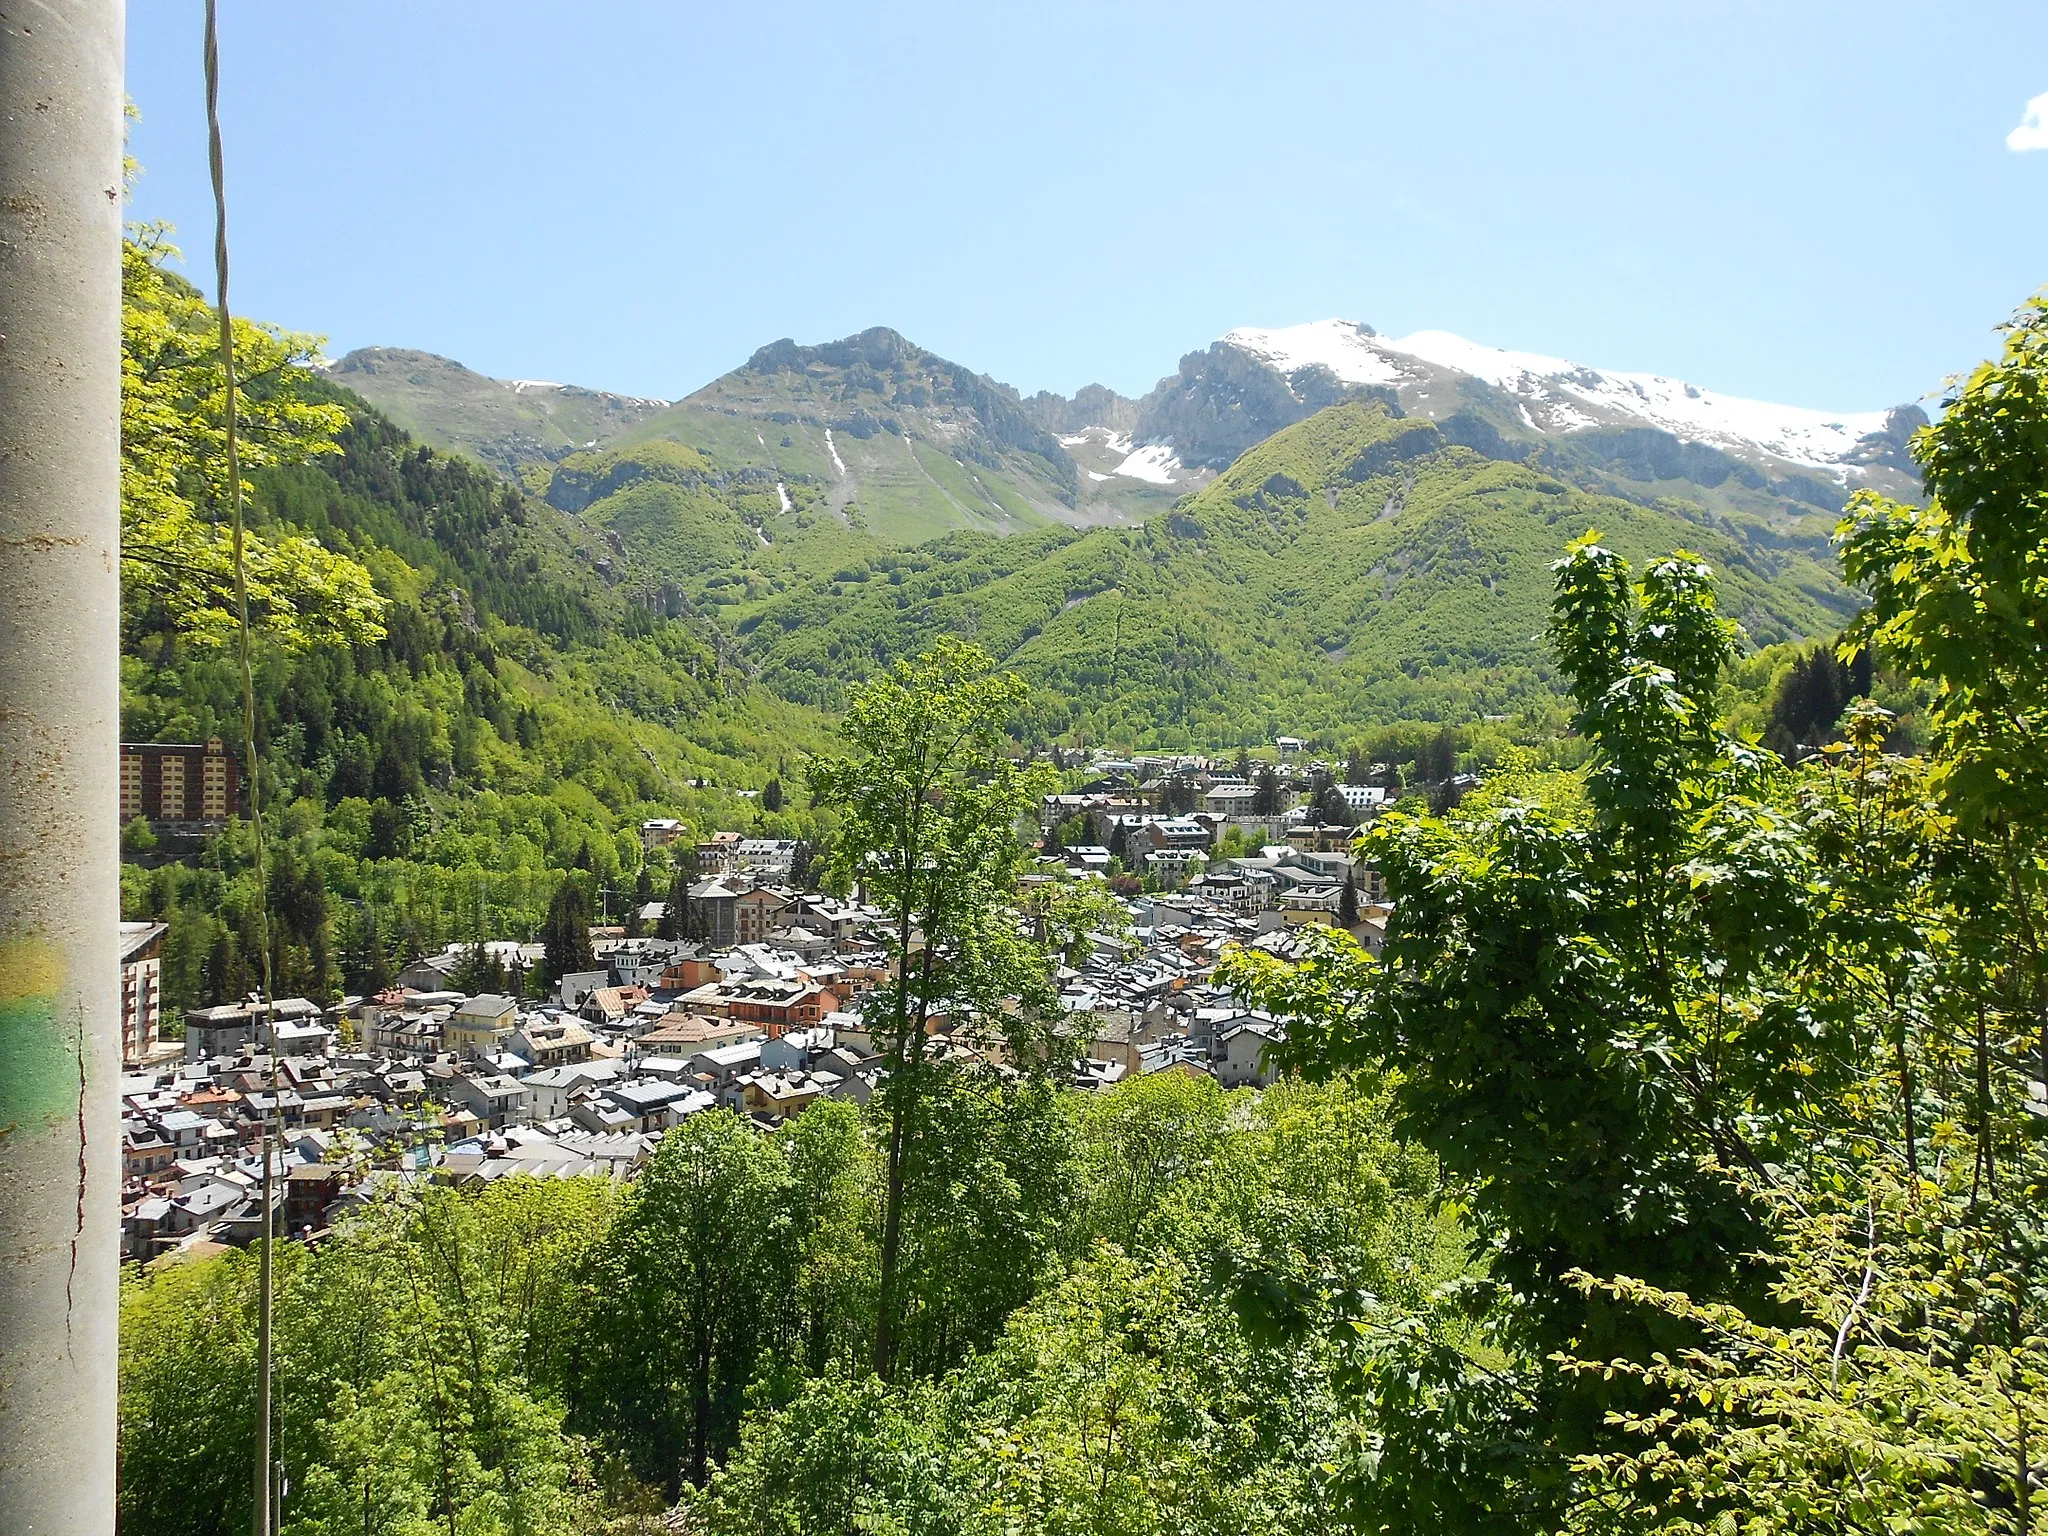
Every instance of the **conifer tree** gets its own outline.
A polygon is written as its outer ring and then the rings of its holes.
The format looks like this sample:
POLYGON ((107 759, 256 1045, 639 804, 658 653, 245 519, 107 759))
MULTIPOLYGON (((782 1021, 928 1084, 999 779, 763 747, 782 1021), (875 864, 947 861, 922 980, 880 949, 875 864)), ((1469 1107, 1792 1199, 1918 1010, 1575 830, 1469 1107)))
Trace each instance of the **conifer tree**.
POLYGON ((594 969, 594 959, 589 930, 588 897, 580 881, 570 874, 558 886, 543 929, 544 966, 547 981, 554 982, 567 975, 594 969))
POLYGON ((1258 771, 1256 782, 1256 792, 1252 805, 1253 815, 1269 817, 1281 814, 1281 790, 1277 774, 1271 766, 1262 765, 1258 771))

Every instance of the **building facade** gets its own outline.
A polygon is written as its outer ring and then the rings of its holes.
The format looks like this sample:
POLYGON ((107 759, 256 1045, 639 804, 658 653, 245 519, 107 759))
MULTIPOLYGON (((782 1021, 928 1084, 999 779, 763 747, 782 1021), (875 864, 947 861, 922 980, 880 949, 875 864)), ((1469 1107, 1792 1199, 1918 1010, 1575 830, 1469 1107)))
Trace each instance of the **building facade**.
POLYGON ((122 744, 120 770, 120 813, 123 826, 140 817, 159 829, 215 828, 240 815, 241 769, 237 756, 216 737, 202 744, 176 743, 122 744))
POLYGON ((120 923, 120 956, 122 972, 122 1054, 124 1067, 134 1068, 150 1056, 157 1047, 161 1022, 161 945, 168 926, 159 922, 136 921, 120 923))

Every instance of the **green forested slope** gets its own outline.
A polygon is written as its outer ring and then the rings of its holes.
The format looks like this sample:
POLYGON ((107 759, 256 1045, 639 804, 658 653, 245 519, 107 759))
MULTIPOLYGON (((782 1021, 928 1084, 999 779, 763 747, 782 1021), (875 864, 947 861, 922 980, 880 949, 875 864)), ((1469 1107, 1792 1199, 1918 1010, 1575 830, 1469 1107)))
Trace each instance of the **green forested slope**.
MULTIPOLYGON (((281 992, 369 986, 412 955, 475 932, 526 934, 535 929, 564 871, 577 868, 616 917, 640 882, 639 818, 680 813, 708 825, 755 825, 761 813, 739 790, 760 787, 787 757, 824 739, 820 720, 754 688, 720 630, 681 612, 662 580, 579 519, 523 495, 477 465, 421 446, 383 417, 337 390, 352 413, 334 454, 257 479, 256 527, 308 533, 367 566, 386 602, 382 638, 367 644, 257 645, 255 686, 270 856, 272 950, 281 992)), ((150 868, 148 837, 133 828, 127 913, 170 920, 166 978, 176 1004, 236 996, 255 983, 258 949, 252 839, 245 824, 214 841, 196 864, 150 868)), ((240 689, 231 652, 189 643, 148 602, 136 601, 124 622, 124 739, 240 741, 240 689)), ((767 821, 798 831, 808 820, 789 811, 767 821)))
POLYGON ((1548 701, 1554 685, 1541 640, 1551 563, 1564 542, 1592 527, 1629 556, 1681 546, 1697 549, 1720 570, 1727 609, 1757 644, 1834 631, 1852 605, 1823 546, 1733 510, 1714 512, 1675 497, 1648 504, 1586 490, 1536 465, 1493 459, 1448 441, 1434 423, 1396 418, 1370 400, 1332 407, 1255 447, 1211 485, 1140 530, 1052 531, 1003 541, 963 534, 911 551, 882 554, 767 604, 740 624, 746 646, 776 690, 830 707, 837 684, 942 632, 967 633, 1023 671, 1041 691, 1044 727, 1162 742, 1225 743, 1347 724, 1505 712, 1548 701))

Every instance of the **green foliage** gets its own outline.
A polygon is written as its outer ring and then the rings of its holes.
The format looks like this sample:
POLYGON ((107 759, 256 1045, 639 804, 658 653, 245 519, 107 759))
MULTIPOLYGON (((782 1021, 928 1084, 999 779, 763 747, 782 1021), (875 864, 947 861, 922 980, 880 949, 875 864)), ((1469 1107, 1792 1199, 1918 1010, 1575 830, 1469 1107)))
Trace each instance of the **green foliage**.
POLYGON ((597 1252, 587 1293, 590 1310, 580 1352, 578 1419, 602 1430, 639 1476, 664 1488, 673 1501, 685 1479, 701 1484, 713 1457, 723 1457, 736 1440, 744 1389, 764 1347, 778 1331, 772 1318, 789 1288, 794 1244, 790 1170, 778 1151, 735 1115, 701 1112, 668 1133, 597 1252))
MULTIPOLYGON (((1315 1073, 1397 1061, 1398 1129, 1437 1155, 1470 1202, 1492 1275, 1518 1296, 1501 1322, 1506 1343, 1531 1352, 1501 1383, 1447 1378, 1445 1397, 1422 1419, 1447 1446, 1480 1387, 1524 1499, 1540 1503, 1562 1485, 1561 1451, 1587 1451, 1609 1433, 1606 1414, 1654 1411, 1612 1378, 1556 1377, 1541 1358, 1560 1349, 1649 1364, 1688 1345, 1687 1320, 1578 1283, 1589 1272, 1746 1307, 1769 1319, 1766 1224, 1744 1181, 1812 1167, 1814 1123, 1855 1082, 1880 1038, 1869 1025, 1913 993, 1916 964, 1897 924, 1899 854, 1923 828, 1866 730, 1855 770, 1803 790, 1772 758, 1717 734, 1711 706, 1732 643, 1701 562, 1685 554, 1652 564, 1636 589, 1622 560, 1587 538, 1558 563, 1554 639, 1594 755, 1585 779, 1536 776, 1553 810, 1500 791, 1448 822, 1396 811, 1362 839, 1396 906, 1380 964, 1338 933, 1315 935, 1300 966, 1247 952, 1225 968, 1241 992, 1298 1020, 1287 1053, 1315 1073)), ((1910 1088, 1902 1102, 1911 1142, 1910 1088)))
POLYGON ((594 965, 589 923, 588 899, 582 883, 573 876, 566 876, 557 888, 543 930, 545 980, 553 982, 571 974, 590 971, 594 965))
POLYGON ((1451 1229, 1429 1211, 1430 1167, 1388 1138, 1385 1097, 1362 1085, 1270 1090, 1262 1099, 1159 1077, 1075 1104, 1082 1167, 1069 1234, 1075 1260, 1015 1312, 990 1349, 934 1382, 893 1385, 831 1373, 809 1382, 784 1406, 750 1416, 739 1450, 693 1507, 711 1533, 884 1530, 1279 1532, 1323 1528, 1352 1468, 1379 1452, 1339 1391, 1350 1372, 1352 1320, 1408 1306, 1458 1274, 1463 1262, 1451 1229))
POLYGON ((1835 647, 1824 643, 1795 658, 1775 687, 1762 743, 1791 762, 1828 739, 1851 700, 1871 694, 1873 675, 1870 650, 1859 650, 1846 665, 1838 658, 1835 647))
POLYGON ((1959 1532, 2028 1531, 2038 1522, 2038 1435, 2048 1409, 2048 1352, 2040 1332, 2000 1325, 2040 1315, 2040 1281, 2010 1264, 1970 1200, 1955 1188, 1901 1184, 1897 1168, 1878 1167, 1854 1199, 1803 1209, 1789 1192, 1771 1199, 1776 1251, 1784 1256, 1774 1296, 1789 1325, 1623 1279, 1582 1284, 1687 1323, 1699 1342, 1671 1359, 1571 1361, 1574 1372, 1642 1381, 1658 1407, 1617 1417, 1630 1447, 1587 1460, 1573 1528, 1584 1531, 1684 1533, 1926 1529, 1959 1532))
MULTIPOLYGON (((466 1532, 529 1536, 582 1531, 598 1503, 585 1447, 564 1433, 556 1394, 573 1312, 567 1282, 605 1220, 610 1191, 601 1183, 512 1181, 470 1198, 439 1190, 374 1205, 338 1240, 311 1251, 294 1246, 280 1251, 277 1315, 278 1451, 290 1483, 283 1528, 297 1536, 425 1536, 459 1518, 466 1532)), ((124 1281, 120 1500, 124 1530, 228 1534, 249 1528, 256 1260, 238 1254, 130 1276, 124 1281)))
MULTIPOLYGON (((633 829, 645 815, 685 815, 702 825, 738 825, 755 814, 737 789, 764 782, 763 765, 824 740, 810 716, 723 680, 719 640, 696 620, 654 617, 640 601, 659 602, 629 571, 613 586, 596 573, 602 547, 572 519, 506 488, 479 468, 422 449, 356 402, 314 379, 303 388, 350 407, 332 454, 255 475, 252 522, 348 551, 373 571, 385 601, 377 639, 304 648, 260 636, 255 657, 258 722, 273 859, 325 884, 325 912, 300 904, 306 925, 273 936, 296 952, 272 956, 280 986, 318 996, 371 989, 412 958, 477 931, 536 938, 563 871, 581 864, 618 899, 641 859, 633 829)), ((195 863, 124 869, 124 912, 168 921, 166 1001, 176 1009, 242 995, 257 973, 253 844, 239 825, 215 839, 195 863)), ((239 682, 230 658, 190 641, 160 608, 139 595, 124 623, 124 738, 191 741, 240 737, 239 682)), ((824 823, 810 810, 785 809, 773 830, 816 837, 824 823)))
POLYGON ((895 1366, 907 1303, 898 1292, 908 1186, 942 1125, 929 1027, 937 1013, 1003 1034, 1020 1049, 1033 1013, 1052 1006, 1046 957, 1017 934, 1009 907, 1024 854, 1015 828, 1054 782, 1050 770, 1007 757, 1005 731, 1026 696, 1018 678, 997 674, 984 652, 944 640, 916 664, 902 662, 855 690, 841 728, 851 754, 815 760, 808 771, 811 798, 841 817, 828 878, 841 890, 858 880, 885 917, 895 981, 867 1004, 867 1016, 889 1068, 881 1093, 891 1118, 884 1181, 875 1353, 876 1371, 887 1378, 895 1366), (1021 1014, 1003 1014, 1011 999, 1021 999, 1021 1014))
POLYGON ((2033 747, 2048 730, 2048 674, 2039 663, 2041 637, 2048 632, 2048 590, 2041 572, 2048 476, 2048 297, 2037 297, 2009 325, 2001 359, 1980 365, 1948 399, 1939 425, 1925 429, 1914 445, 1930 498, 1924 507, 1907 507, 1866 492, 1853 499, 1841 528, 1844 569, 1873 598, 1866 633, 1884 655, 1895 659, 1930 690, 1928 717, 1940 752, 1939 782, 1947 802, 1972 824, 2048 823, 2048 768, 2033 747))
MULTIPOLYGON (((226 452, 226 381, 216 312, 163 264, 174 253, 156 230, 123 245, 122 465, 122 569, 125 603, 150 606, 193 645, 222 646, 236 629, 233 547, 225 528, 230 491, 226 452)), ((316 640, 374 641, 381 633, 382 602, 363 566, 305 537, 287 534, 245 540, 246 583, 251 621, 283 644, 301 648, 316 640)), ((318 340, 240 319, 234 326, 240 461, 246 474, 335 452, 334 436, 347 419, 338 407, 321 399, 305 364, 317 353, 318 340)))
POLYGON ((1820 957, 1834 985, 1854 988, 1862 1045, 1846 1092, 1818 1106, 1796 1182, 1749 1174, 1771 1227, 1775 1310, 1721 1305, 1619 1276, 1579 1283, 1690 1325, 1690 1348, 1645 1359, 1572 1358, 1570 1369, 1642 1382, 1646 1404, 1613 1420, 1626 1444, 1584 1461, 1577 1529, 1608 1531, 2033 1530, 2041 1491, 2036 1435, 2048 1397, 2048 1306, 2038 1214, 2045 1183, 2037 1102, 2048 1086, 2048 1042, 2041 1036, 2043 875, 2043 675, 2033 648, 2042 623, 2040 497, 2048 434, 2043 362, 2048 312, 2038 300, 2020 312, 2000 360, 1976 370, 1913 444, 1933 499, 1922 509, 1859 496, 1841 527, 1845 567, 1874 600, 1863 634, 1926 700, 1935 749, 1925 768, 1881 752, 1891 721, 1875 704, 1855 707, 1841 745, 1800 775, 1806 837, 1836 877, 1835 922, 1820 957))

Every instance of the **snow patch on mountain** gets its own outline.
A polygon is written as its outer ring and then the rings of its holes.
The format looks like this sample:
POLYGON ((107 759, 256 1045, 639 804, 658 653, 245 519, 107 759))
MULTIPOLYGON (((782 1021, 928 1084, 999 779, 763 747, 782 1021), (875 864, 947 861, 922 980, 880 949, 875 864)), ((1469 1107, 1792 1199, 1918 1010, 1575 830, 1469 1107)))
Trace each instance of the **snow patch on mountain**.
POLYGON ((1591 368, 1565 359, 1489 347, 1443 331, 1421 331, 1399 339, 1383 337, 1356 322, 1334 319, 1275 329, 1239 328, 1222 339, 1283 374, 1320 364, 1346 384, 1412 386, 1428 382, 1434 369, 1472 376, 1516 398, 1525 423, 1544 433, 1572 433, 1602 426, 1646 426, 1739 453, 1750 452, 1841 475, 1861 439, 1886 429, 1887 411, 1827 412, 1727 395, 1660 375, 1591 368))
POLYGON ((1160 485, 1172 485, 1176 475, 1185 473, 1184 467, 1177 458, 1170 443, 1148 444, 1128 454, 1117 466, 1114 474, 1160 485))
POLYGON ((1321 364, 1347 385, 1400 384, 1406 375, 1373 345, 1377 339, 1371 328, 1341 320, 1331 320, 1277 329, 1239 328, 1228 333, 1222 340, 1261 359, 1283 374, 1321 364))
MULTIPOLYGON (((1472 375, 1525 400, 1562 395, 1625 418, 1634 417, 1681 438, 1726 447, 1752 447, 1789 462, 1827 469, 1837 468, 1862 438, 1885 429, 1886 411, 1832 413, 1726 395, 1663 376, 1588 368, 1562 359, 1485 347, 1446 332, 1426 331, 1384 344, 1390 349, 1472 375)), ((1565 425, 1565 430, 1582 430, 1582 425, 1565 425)), ((1585 426, 1595 422, 1578 412, 1585 426)))

